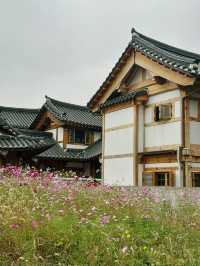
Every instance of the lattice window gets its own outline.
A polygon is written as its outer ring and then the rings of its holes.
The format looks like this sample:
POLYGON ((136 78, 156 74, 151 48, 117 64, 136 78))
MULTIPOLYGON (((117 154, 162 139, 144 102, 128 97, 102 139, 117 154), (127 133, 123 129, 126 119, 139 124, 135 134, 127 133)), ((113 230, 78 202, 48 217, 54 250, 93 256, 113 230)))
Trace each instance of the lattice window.
POLYGON ((170 103, 168 104, 164 104, 156 105, 154 111, 154 120, 157 121, 161 121, 170 120, 172 117, 172 104, 170 103))

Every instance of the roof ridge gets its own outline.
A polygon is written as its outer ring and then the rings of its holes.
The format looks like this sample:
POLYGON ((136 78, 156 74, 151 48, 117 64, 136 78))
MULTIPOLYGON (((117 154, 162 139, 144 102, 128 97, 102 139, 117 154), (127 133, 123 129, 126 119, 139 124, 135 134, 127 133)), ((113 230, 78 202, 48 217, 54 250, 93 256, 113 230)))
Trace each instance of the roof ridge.
POLYGON ((153 38, 147 36, 141 33, 140 33, 133 28, 131 31, 132 35, 133 38, 138 36, 147 41, 151 43, 153 42, 154 45, 162 49, 164 49, 170 52, 174 52, 182 56, 185 56, 196 60, 200 60, 200 54, 188 51, 189 50, 185 50, 172 45, 167 44, 163 42, 157 40, 153 38))
POLYGON ((83 110, 88 111, 90 112, 89 108, 87 106, 74 104, 68 102, 64 102, 59 100, 57 100, 48 96, 44 96, 47 98, 45 99, 49 99, 51 102, 61 103, 60 104, 71 107, 75 107, 75 108, 83 110))
POLYGON ((13 111, 11 110, 19 111, 34 112, 39 112, 40 108, 26 108, 16 107, 4 106, 0 106, 0 112, 1 110, 1 109, 10 111, 9 110, 13 111))

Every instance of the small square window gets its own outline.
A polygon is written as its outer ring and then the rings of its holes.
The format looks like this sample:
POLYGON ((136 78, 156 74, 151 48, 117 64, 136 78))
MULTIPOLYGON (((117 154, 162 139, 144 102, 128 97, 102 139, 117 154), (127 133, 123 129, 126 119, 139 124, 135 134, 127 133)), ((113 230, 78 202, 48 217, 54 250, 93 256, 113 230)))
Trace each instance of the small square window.
POLYGON ((192 186, 195 187, 200 187, 200 174, 198 171, 197 173, 193 173, 192 176, 192 186))
POLYGON ((82 130, 75 129, 75 143, 80 144, 85 144, 85 132, 86 131, 82 130))
POLYGON ((170 120, 172 117, 172 104, 170 103, 168 104, 164 104, 156 105, 154 111, 154 120, 159 122, 160 121, 170 120))

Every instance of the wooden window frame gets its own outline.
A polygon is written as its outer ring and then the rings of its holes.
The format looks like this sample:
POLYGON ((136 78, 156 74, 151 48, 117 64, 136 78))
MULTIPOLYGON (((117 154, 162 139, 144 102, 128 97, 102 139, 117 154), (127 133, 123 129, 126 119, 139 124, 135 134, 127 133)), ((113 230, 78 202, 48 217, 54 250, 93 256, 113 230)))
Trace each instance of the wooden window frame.
MULTIPOLYGON (((145 174, 152 174, 152 186, 157 186, 156 175, 156 174, 161 173, 169 174, 168 175, 168 180, 169 178, 168 182, 166 176, 165 179, 165 186, 162 187, 174 187, 175 185, 175 176, 173 171, 171 170, 163 170, 161 169, 157 171, 149 171, 147 170, 143 172, 143 176, 145 174)), ((143 178, 142 180, 142 186, 143 184, 143 178)))
POLYGON ((200 176, 200 172, 192 172, 191 176, 192 180, 192 187, 198 187, 196 188, 200 187, 200 186, 195 186, 195 174, 199 174, 200 176))
POLYGON ((173 107, 172 103, 162 103, 158 104, 155 104, 154 109, 154 122, 170 121, 173 117, 173 107), (170 108, 170 110, 169 110, 171 114, 170 115, 169 117, 160 117, 160 113, 162 112, 162 107, 166 107, 166 106, 170 108))
POLYGON ((68 138, 68 144, 79 145, 89 145, 93 144, 94 140, 94 132, 89 130, 87 130, 76 128, 71 128, 69 129, 68 138), (84 132, 84 143, 80 143, 75 141, 76 139, 75 137, 76 131, 80 131, 79 130, 84 132), (70 136, 71 138, 70 131, 72 131, 72 139, 73 139, 71 142, 70 136), (89 141, 87 141, 87 134, 89 134, 89 141))

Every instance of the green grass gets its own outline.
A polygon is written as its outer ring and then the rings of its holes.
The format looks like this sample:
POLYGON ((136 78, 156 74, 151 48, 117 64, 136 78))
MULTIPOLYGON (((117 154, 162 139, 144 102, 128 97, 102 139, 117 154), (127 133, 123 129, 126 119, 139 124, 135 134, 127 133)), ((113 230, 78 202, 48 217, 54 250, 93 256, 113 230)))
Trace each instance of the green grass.
POLYGON ((48 186, 44 186, 39 182, 31 182, 25 186, 6 179, 0 186, 0 265, 82 265, 86 266, 105 265, 132 265, 136 266, 149 265, 178 265, 193 266, 200 265, 200 206, 197 199, 195 201, 179 199, 176 207, 172 207, 169 201, 155 200, 154 192, 140 191, 131 191, 123 189, 100 187, 88 187, 76 183, 63 187, 52 183, 48 186))

